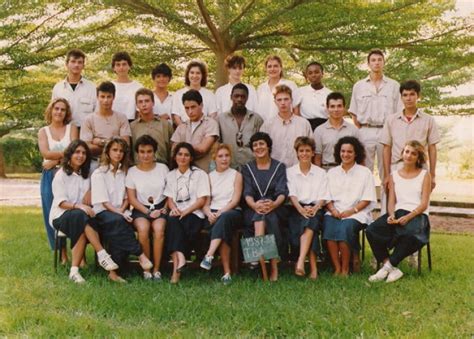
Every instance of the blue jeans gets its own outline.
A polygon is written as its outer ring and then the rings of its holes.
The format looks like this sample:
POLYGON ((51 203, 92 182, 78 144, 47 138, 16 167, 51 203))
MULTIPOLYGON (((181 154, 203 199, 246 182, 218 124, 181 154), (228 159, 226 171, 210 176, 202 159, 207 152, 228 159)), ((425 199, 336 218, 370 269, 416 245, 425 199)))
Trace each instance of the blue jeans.
POLYGON ((44 223, 48 240, 51 250, 55 249, 54 248, 55 238, 55 232, 53 228, 49 222, 49 216, 53 201, 52 184, 53 179, 57 169, 44 170, 43 168, 40 184, 41 199, 43 215, 44 223))

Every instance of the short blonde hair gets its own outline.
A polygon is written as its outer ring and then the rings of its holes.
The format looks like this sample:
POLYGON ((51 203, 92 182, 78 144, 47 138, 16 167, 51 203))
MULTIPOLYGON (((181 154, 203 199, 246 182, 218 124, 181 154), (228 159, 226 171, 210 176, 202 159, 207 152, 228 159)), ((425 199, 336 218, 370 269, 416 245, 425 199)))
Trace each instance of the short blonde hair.
POLYGON ((406 142, 401 154, 403 158, 403 153, 406 147, 408 146, 412 147, 417 151, 418 155, 418 157, 416 163, 416 167, 419 168, 423 168, 426 162, 426 159, 425 148, 419 141, 415 140, 410 140, 406 142))
POLYGON ((289 94, 290 98, 292 98, 292 92, 291 88, 285 85, 280 85, 276 86, 273 92, 273 95, 275 99, 277 95, 281 93, 285 93, 289 94))
POLYGON ((310 146, 313 152, 314 150, 315 152, 315 141, 313 138, 304 136, 300 136, 295 139, 294 146, 295 151, 297 152, 300 147, 303 146, 310 146))
POLYGON ((226 149, 229 153, 232 159, 232 149, 230 145, 221 143, 214 147, 212 154, 212 158, 215 160, 219 151, 223 149, 226 149))
POLYGON ((59 102, 61 102, 65 104, 66 108, 66 114, 62 124, 66 125, 71 122, 72 118, 72 114, 70 106, 68 101, 64 98, 56 98, 51 101, 48 105, 44 113, 44 117, 47 124, 51 124, 52 120, 52 112, 54 105, 55 105, 59 102))

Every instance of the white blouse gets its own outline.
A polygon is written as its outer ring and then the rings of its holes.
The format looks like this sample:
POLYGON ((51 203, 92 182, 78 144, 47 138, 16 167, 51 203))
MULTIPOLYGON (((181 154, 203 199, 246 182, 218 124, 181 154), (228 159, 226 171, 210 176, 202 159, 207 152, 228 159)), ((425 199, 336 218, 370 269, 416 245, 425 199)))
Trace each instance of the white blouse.
MULTIPOLYGON (((178 209, 183 210, 187 208, 196 202, 198 198, 210 196, 210 191, 209 178, 206 172, 196 167, 189 168, 185 173, 181 173, 178 169, 175 169, 168 174, 166 180, 166 187, 164 193, 164 195, 172 199, 176 205, 178 209)), ((192 213, 204 220, 204 214, 200 208, 192 213)))
POLYGON ((169 171, 166 165, 160 163, 156 163, 155 167, 149 171, 140 170, 137 166, 130 168, 126 177, 125 185, 128 188, 136 190, 137 199, 142 205, 148 206, 151 204, 148 198, 152 197, 154 206, 160 203, 166 198, 164 192, 166 184, 166 177, 169 171))
POLYGON ((225 207, 232 199, 234 192, 234 186, 237 170, 230 168, 223 172, 212 171, 209 175, 211 190, 211 201, 210 210, 219 210, 225 207))
POLYGON ((80 175, 74 172, 70 175, 67 175, 63 168, 59 169, 54 178, 52 184, 52 191, 54 196, 49 218, 49 224, 53 226, 53 221, 61 216, 66 210, 58 206, 63 202, 68 202, 77 204, 81 203, 85 195, 90 188, 90 178, 85 179, 80 175))
MULTIPOLYGON (((406 179, 400 176, 398 170, 392 173, 396 198, 395 210, 404 209, 402 210, 412 211, 421 204, 423 182, 426 174, 428 170, 422 169, 419 174, 415 177, 410 179, 406 179)), ((427 215, 430 213, 428 207, 423 213, 427 215)))
MULTIPOLYGON (((348 171, 344 171, 340 165, 329 170, 327 174, 328 178, 330 195, 335 208, 341 212, 345 210, 352 209, 355 205, 361 201, 370 201, 369 205, 365 208, 354 214, 349 217, 358 221, 363 224, 371 223, 372 219, 371 211, 375 207, 376 201, 376 196, 375 185, 372 173, 367 167, 356 164, 348 171)), ((331 215, 328 211, 326 214, 331 215)))
POLYGON ((295 196, 301 204, 313 204, 321 200, 328 201, 332 199, 328 189, 328 181, 326 171, 317 166, 312 164, 310 170, 307 174, 302 173, 299 163, 287 169, 287 184, 289 192, 289 196, 295 196))
POLYGON ((94 171, 91 177, 91 198, 94 210, 96 214, 106 210, 102 203, 109 202, 114 208, 121 208, 126 193, 125 184, 126 174, 122 170, 118 169, 116 173, 113 172, 113 167, 110 165, 109 167, 105 166, 100 167, 94 171))

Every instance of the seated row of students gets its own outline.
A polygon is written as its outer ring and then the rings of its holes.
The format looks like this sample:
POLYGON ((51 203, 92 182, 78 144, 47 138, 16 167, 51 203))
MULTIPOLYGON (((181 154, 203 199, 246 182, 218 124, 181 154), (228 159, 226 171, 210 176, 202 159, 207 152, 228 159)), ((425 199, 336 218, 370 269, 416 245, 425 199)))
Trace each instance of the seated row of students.
MULTIPOLYGON (((210 228, 211 245, 200 266, 210 270, 215 252, 219 249, 224 269, 223 283, 231 283, 230 260, 230 242, 233 232, 244 222, 245 236, 274 234, 280 256, 285 253, 285 244, 281 232, 286 223, 284 203, 289 195, 292 204, 288 225, 292 243, 301 249, 295 268, 295 274, 305 276, 304 260, 308 254, 310 259, 310 278, 317 279, 316 255, 319 244, 318 231, 322 229, 336 275, 348 276, 351 256, 358 267, 358 232, 363 225, 371 222, 371 211, 375 202, 375 189, 372 175, 366 167, 359 165, 364 159, 364 148, 356 137, 342 137, 336 145, 334 155, 339 165, 327 173, 311 163, 315 147, 313 138, 298 137, 294 146, 299 163, 287 170, 284 164, 271 158, 272 140, 266 133, 258 132, 252 136, 250 143, 255 159, 242 168, 242 174, 230 168, 232 153, 229 145, 219 144, 214 154, 216 169, 208 175, 194 165, 195 149, 188 143, 179 143, 173 150, 173 169, 170 173, 166 166, 154 161, 157 142, 148 135, 140 137, 135 146, 138 156, 138 164, 127 171, 128 146, 121 138, 115 138, 108 142, 101 159, 101 165, 88 180, 91 157, 87 144, 80 140, 73 141, 66 149, 61 167, 53 181, 54 199, 50 217, 51 224, 70 238, 73 256, 70 278, 78 283, 84 281, 78 270, 87 239, 97 252, 100 264, 108 271, 110 280, 125 282, 116 272, 125 257, 131 254, 139 256, 145 279, 161 280, 160 265, 163 252, 170 254, 173 261, 172 283, 177 283, 186 267, 186 260, 201 229, 210 228), (100 245, 99 235, 109 245, 110 257, 100 245), (150 253, 149 233, 153 233, 153 254, 150 253), (242 193, 244 198, 243 213, 239 208, 242 193), (129 223, 133 223, 138 234, 138 241, 129 223), (131 216, 128 210, 129 204, 134 207, 131 216)), ((429 229, 428 219, 421 217, 428 206, 430 175, 423 169, 423 147, 417 142, 410 142, 403 150, 404 167, 393 176, 389 214, 383 216, 368 228, 368 237, 377 259, 384 262, 384 267, 369 279, 395 281, 403 275, 396 267, 400 260, 420 248, 427 240, 429 229), (386 226, 388 224, 401 224, 400 229, 386 226), (395 250, 389 258, 388 249, 394 246, 395 250)), ((278 280, 278 259, 272 259, 270 281, 278 280)))

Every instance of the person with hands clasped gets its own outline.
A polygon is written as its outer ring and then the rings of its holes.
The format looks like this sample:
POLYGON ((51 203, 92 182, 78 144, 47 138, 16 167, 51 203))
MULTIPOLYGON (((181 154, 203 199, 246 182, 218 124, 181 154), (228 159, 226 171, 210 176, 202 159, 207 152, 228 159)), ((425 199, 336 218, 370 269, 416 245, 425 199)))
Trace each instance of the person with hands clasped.
POLYGON ((360 247, 358 234, 363 224, 367 224, 372 221, 371 212, 376 202, 376 195, 373 175, 367 167, 360 165, 364 161, 365 155, 364 145, 356 138, 347 136, 339 139, 334 150, 334 159, 339 165, 329 170, 327 174, 329 191, 332 200, 327 204, 327 211, 323 221, 323 239, 327 241, 327 247, 336 276, 348 276, 350 259, 352 255, 354 273, 360 271, 360 262, 359 255, 360 247))
POLYGON ((202 210, 207 199, 210 195, 209 179, 207 173, 195 166, 194 167, 195 151, 191 144, 184 142, 179 142, 173 149, 172 164, 174 169, 166 176, 166 186, 164 194, 168 199, 168 203, 170 210, 168 221, 166 241, 167 246, 167 250, 171 255, 173 263, 173 271, 171 283, 178 283, 181 275, 186 266, 186 256, 189 256, 196 239, 204 224, 204 214, 202 210))
POLYGON ((211 244, 208 250, 200 265, 203 269, 210 270, 212 266, 212 261, 214 257, 214 253, 219 249, 224 272, 224 276, 220 280, 225 284, 231 283, 230 256, 231 249, 230 246, 235 229, 241 225, 242 221, 242 213, 239 207, 243 184, 242 175, 234 169, 230 168, 232 156, 231 146, 226 144, 221 144, 217 146, 213 156, 217 168, 209 174, 211 189, 211 194, 206 201, 203 211, 208 219, 204 226, 210 229, 211 244))
POLYGON ((71 240, 72 260, 69 279, 77 283, 84 283, 85 281, 79 272, 79 266, 84 256, 87 242, 90 242, 97 254, 99 263, 105 270, 110 271, 118 269, 118 265, 113 261, 111 257, 102 246, 96 229, 95 213, 91 206, 89 173, 90 169, 91 153, 86 143, 81 140, 73 140, 65 150, 61 168, 56 174, 52 184, 54 199, 52 205, 50 216, 50 223, 53 227, 66 235, 71 240))
MULTIPOLYGON (((138 256, 140 265, 144 270, 148 270, 152 268, 152 264, 148 258, 143 252, 136 238, 133 229, 130 224, 133 220, 130 215, 128 199, 126 195, 125 180, 128 167, 128 161, 129 157, 128 144, 122 139, 118 137, 114 137, 107 144, 102 155, 99 168, 94 171, 91 177, 91 195, 93 207, 96 214, 97 226, 102 241, 107 244, 113 260, 118 263, 122 263, 126 257, 130 254, 138 256)), ((127 282, 114 270, 109 272, 109 279, 116 282, 125 283, 127 282)))
POLYGON ((407 142, 402 152, 403 167, 393 172, 390 177, 389 186, 388 213, 381 216, 367 228, 367 238, 377 261, 383 263, 382 268, 368 278, 370 282, 380 281, 393 282, 403 277, 403 273, 397 266, 402 260, 418 250, 429 242, 429 235, 430 227, 428 215, 429 200, 431 191, 431 180, 430 173, 423 167, 426 161, 424 147, 420 142, 413 140, 407 142), (388 251, 393 248, 391 255, 388 251))
POLYGON ((149 269, 145 269, 143 275, 145 280, 161 281, 160 265, 163 251, 167 213, 168 213, 164 192, 166 181, 166 176, 169 171, 166 165, 155 162, 155 155, 157 151, 157 142, 150 135, 143 135, 136 140, 134 147, 137 154, 138 164, 129 170, 126 179, 126 183, 128 199, 133 208, 132 217, 134 226, 138 233, 138 240, 146 257, 150 258, 151 253, 150 242, 150 231, 153 235, 153 268, 151 273, 149 269))
POLYGON ((287 169, 287 173, 289 196, 291 203, 288 225, 289 225, 290 239, 293 248, 299 248, 299 256, 295 268, 295 274, 298 276, 305 276, 304 262, 307 255, 309 255, 310 269, 309 279, 317 279, 317 254, 321 249, 319 238, 319 233, 322 229, 323 208, 327 200, 331 200, 327 186, 327 178, 325 170, 311 163, 315 153, 315 144, 314 139, 307 137, 298 137, 295 141, 294 146, 298 159, 299 163, 287 169))

